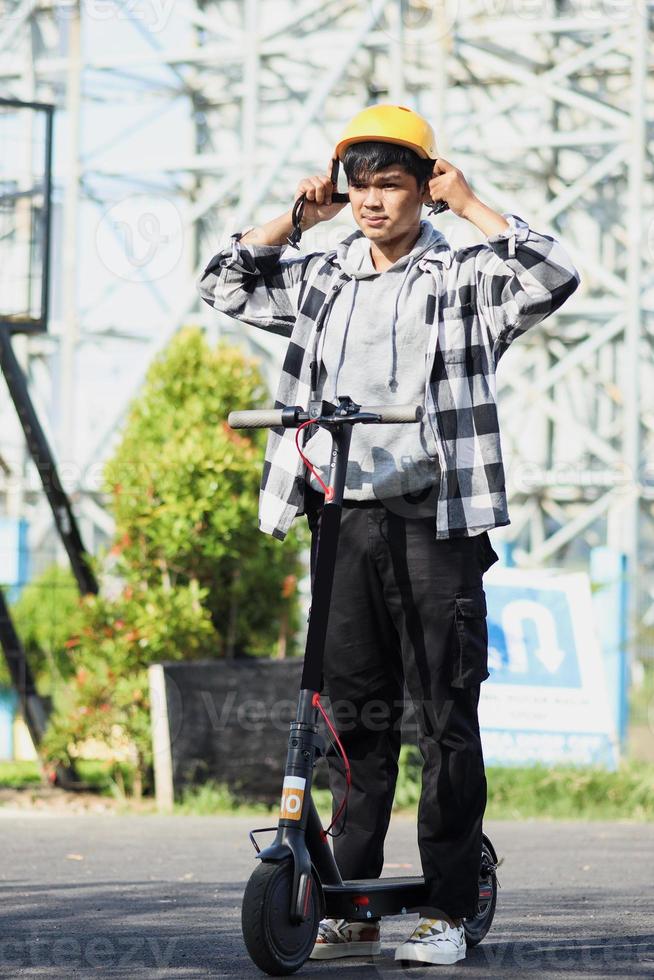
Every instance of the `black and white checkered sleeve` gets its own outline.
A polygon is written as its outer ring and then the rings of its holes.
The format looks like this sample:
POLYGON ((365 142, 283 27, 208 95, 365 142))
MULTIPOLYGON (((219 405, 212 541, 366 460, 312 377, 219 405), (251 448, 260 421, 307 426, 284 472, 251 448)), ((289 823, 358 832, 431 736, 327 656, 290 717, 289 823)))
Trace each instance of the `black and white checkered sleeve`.
POLYGON ((244 232, 231 236, 230 244, 212 258, 195 283, 201 298, 214 308, 248 324, 285 336, 290 337, 296 317, 299 292, 307 267, 314 255, 306 255, 288 260, 281 257, 287 245, 271 246, 244 244, 240 240, 244 232))
POLYGON ((551 236, 534 231, 520 216, 503 212, 503 216, 509 223, 509 228, 488 238, 487 244, 461 250, 462 259, 458 275, 457 293, 467 292, 471 301, 476 302, 477 310, 491 337, 497 360, 513 340, 557 310, 576 289, 580 282, 580 275, 562 245, 551 236))

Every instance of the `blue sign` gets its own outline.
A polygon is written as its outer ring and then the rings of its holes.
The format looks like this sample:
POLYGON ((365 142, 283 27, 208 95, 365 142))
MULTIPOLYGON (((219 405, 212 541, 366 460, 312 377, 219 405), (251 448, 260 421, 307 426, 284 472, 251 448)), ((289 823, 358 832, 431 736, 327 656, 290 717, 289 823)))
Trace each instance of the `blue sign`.
POLYGON ((597 632, 589 577, 584 573, 559 573, 495 567, 487 573, 484 583, 488 608, 490 678, 483 684, 479 710, 485 759, 488 764, 568 763, 599 764, 613 769, 619 761, 619 742, 612 707, 608 696, 605 666, 597 632))
POLYGON ((486 593, 495 615, 489 618, 490 681, 497 683, 532 684, 561 687, 581 687, 581 680, 575 650, 573 626, 567 594, 563 591, 553 589, 547 590, 524 587, 500 587, 491 585, 486 593))

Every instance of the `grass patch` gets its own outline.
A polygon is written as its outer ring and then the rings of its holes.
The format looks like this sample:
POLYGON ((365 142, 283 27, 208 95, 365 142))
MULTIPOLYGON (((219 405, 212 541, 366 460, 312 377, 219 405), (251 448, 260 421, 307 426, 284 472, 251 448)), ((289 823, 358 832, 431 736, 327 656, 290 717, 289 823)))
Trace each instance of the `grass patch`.
POLYGON ((597 820, 621 820, 654 821, 654 765, 625 761, 615 773, 592 767, 548 767, 541 765, 528 768, 510 768, 488 767, 487 774, 489 793, 486 814, 489 819, 514 819, 535 818, 597 820))
MULTIPOLYGON (((599 768, 565 766, 487 767, 488 801, 485 815, 487 819, 522 820, 532 818, 557 819, 654 821, 654 765, 626 761, 617 772, 608 772, 599 768)), ((211 782, 185 791, 182 800, 175 805, 174 812, 200 815, 221 814, 266 814, 276 820, 278 805, 246 803, 223 785, 211 782)), ((416 813, 421 784, 421 759, 416 746, 403 746, 394 806, 395 813, 416 813)), ((331 797, 328 790, 318 789, 311 792, 324 824, 329 819, 331 812, 331 797)))
MULTIPOLYGON (((558 819, 654 821, 654 764, 626 760, 615 773, 591 767, 535 765, 530 767, 487 767, 488 801, 485 815, 487 819, 522 820, 532 818, 558 819)), ((176 814, 208 815, 217 814, 266 815, 276 821, 278 805, 245 801, 224 785, 216 782, 207 783, 186 789, 174 808, 176 814)), ((421 784, 421 759, 416 746, 403 746, 393 812, 402 813, 416 812, 421 784)), ((100 794, 122 799, 129 808, 129 801, 123 794, 131 775, 127 767, 119 774, 104 761, 78 760, 77 767, 80 778, 100 794)), ((40 783, 41 779, 38 763, 34 761, 14 762, 2 761, 0 765, 0 787, 17 789, 40 783)), ((324 824, 331 815, 331 797, 328 789, 313 789, 313 797, 324 824)))
POLYGON ((188 787, 183 790, 180 800, 175 803, 173 813, 178 814, 198 815, 200 816, 216 814, 269 814, 275 807, 263 803, 247 802, 235 795, 226 785, 213 781, 208 781, 200 785, 188 787))
MULTIPOLYGON (((487 767, 488 799, 485 815, 487 819, 515 819, 538 818, 596 820, 625 820, 654 821, 654 765, 625 760, 617 771, 611 772, 595 767, 561 766, 548 767, 542 764, 526 767, 487 767)), ((412 809, 417 806, 421 783, 420 776, 421 758, 416 747, 403 745, 395 801, 395 809, 412 809)))
MULTIPOLYGON (((204 815, 225 814, 245 815, 256 814, 277 817, 279 806, 278 800, 271 804, 246 801, 238 796, 227 785, 214 781, 209 781, 199 786, 189 787, 184 790, 180 799, 174 805, 174 814, 204 815)), ((331 811, 331 795, 329 789, 319 789, 314 788, 311 793, 321 816, 325 819, 331 811)))
MULTIPOLYGON (((272 816, 276 820, 279 808, 278 800, 271 804, 246 801, 239 797, 227 786, 215 781, 208 781, 200 786, 189 787, 184 790, 180 800, 174 804, 173 813, 199 816, 220 814, 243 815, 261 815, 272 816)), ((315 803, 324 821, 331 812, 331 795, 329 790, 313 788, 312 795, 315 803)))
POLYGON ((3 761, 0 761, 0 787, 5 788, 19 789, 25 786, 41 783, 41 773, 38 761, 3 761))
POLYGON ((132 792, 134 775, 133 767, 126 763, 117 763, 113 761, 82 759, 76 759, 75 768, 80 781, 87 786, 90 791, 120 799, 125 799, 132 792))
MULTIPOLYGON (((123 798, 131 788, 133 777, 133 768, 126 764, 108 763, 102 760, 89 760, 81 759, 75 761, 75 768, 81 782, 86 785, 91 792, 96 792, 101 795, 123 798)), ((39 763, 35 760, 23 761, 9 761, 1 760, 0 765, 0 788, 22 789, 41 784, 42 780, 39 763)))

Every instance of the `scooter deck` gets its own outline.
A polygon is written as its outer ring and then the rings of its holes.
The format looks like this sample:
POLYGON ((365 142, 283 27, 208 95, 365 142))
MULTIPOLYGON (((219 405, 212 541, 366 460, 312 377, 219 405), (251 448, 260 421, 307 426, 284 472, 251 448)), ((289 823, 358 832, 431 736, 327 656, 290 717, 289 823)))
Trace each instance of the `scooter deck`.
MULTIPOLYGON (((424 878, 415 876, 385 876, 378 879, 345 880, 341 885, 322 885, 325 902, 325 917, 367 920, 371 917, 405 914, 418 911, 419 907, 429 904, 424 878)), ((491 885, 480 881, 479 892, 479 902, 487 901, 492 893, 491 885)))
POLYGON ((409 912, 414 908, 426 902, 426 891, 424 878, 404 876, 400 877, 387 876, 376 879, 345 880, 342 885, 323 885, 323 892, 325 900, 325 916, 334 918, 363 919, 385 915, 397 915, 409 912))

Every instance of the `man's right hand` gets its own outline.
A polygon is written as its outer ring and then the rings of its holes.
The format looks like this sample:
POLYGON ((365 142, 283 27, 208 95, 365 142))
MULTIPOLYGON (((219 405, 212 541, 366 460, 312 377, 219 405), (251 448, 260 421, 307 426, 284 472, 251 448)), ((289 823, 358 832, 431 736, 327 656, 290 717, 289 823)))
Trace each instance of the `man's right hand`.
MULTIPOLYGON (((346 206, 348 202, 332 204, 331 199, 334 188, 331 182, 332 161, 325 176, 320 175, 309 177, 301 181, 297 188, 295 200, 306 193, 303 217, 300 228, 304 231, 320 222, 329 220, 335 216, 346 206)), ((286 213, 260 226, 253 228, 242 236, 241 241, 244 245, 285 246, 293 229, 292 207, 286 213)))
POLYGON ((331 181, 332 164, 331 160, 326 175, 317 175, 306 178, 299 183, 296 191, 295 200, 304 194, 306 198, 301 226, 303 231, 308 229, 321 222, 330 220, 347 206, 347 202, 332 204, 331 199, 335 188, 331 181))

